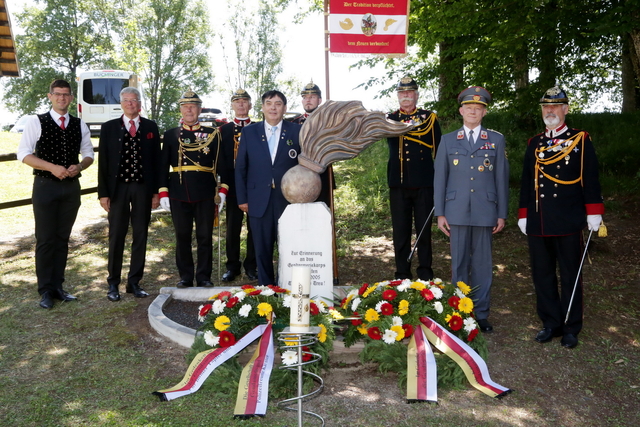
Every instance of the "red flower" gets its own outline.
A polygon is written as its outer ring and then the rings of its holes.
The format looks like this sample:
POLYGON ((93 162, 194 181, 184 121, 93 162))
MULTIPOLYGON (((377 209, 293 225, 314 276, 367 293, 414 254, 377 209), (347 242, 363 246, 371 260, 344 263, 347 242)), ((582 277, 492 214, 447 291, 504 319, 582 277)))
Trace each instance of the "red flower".
POLYGON ((369 286, 367 283, 364 283, 360 288, 358 292, 359 295, 363 295, 365 291, 366 291, 369 286))
POLYGON ((221 331, 219 335, 219 346, 223 348, 229 347, 235 344, 236 340, 235 336, 231 333, 227 331, 221 331))
POLYGON ((261 294, 261 290, 254 290, 249 293, 250 296, 256 296, 261 294))
POLYGON ((389 286, 399 286, 402 282, 402 280, 392 280, 394 281, 390 281, 389 286))
POLYGON ((382 292, 382 298, 388 301, 392 301, 397 297, 397 293, 396 291, 392 289, 389 289, 382 292))
POLYGON ((202 317, 206 316, 208 314, 212 307, 212 304, 205 304, 200 310, 199 315, 202 317))
POLYGON ((360 317, 358 316, 360 316, 357 312, 353 312, 353 316, 355 317, 359 317, 357 319, 353 319, 351 320, 351 324, 354 326, 358 326, 362 324, 363 323, 360 317))
POLYGON ((450 327, 452 331, 457 331, 461 329, 463 325, 463 321, 461 317, 457 315, 455 315, 450 318, 449 322, 448 322, 450 327))
POLYGON ((460 298, 456 296, 451 296, 448 300, 448 305, 457 310, 458 308, 460 298))
POLYGON ((420 291, 420 292, 423 297, 426 301, 430 301, 435 298, 431 290, 427 288, 424 289, 420 291))
POLYGON ((319 310, 316 304, 312 302, 310 304, 310 314, 315 316, 319 314, 319 310))
POLYGON ((382 314, 385 315, 392 315, 394 310, 393 306, 390 303, 386 302, 382 304, 380 308, 382 314))
POLYGON ((279 293, 285 293, 287 292, 286 289, 280 287, 275 285, 268 285, 266 286, 274 291, 274 292, 279 293))
POLYGON ((372 339, 377 340, 381 340, 382 336, 382 335, 378 327, 370 327, 367 332, 369 337, 372 339))
POLYGON ((303 350, 302 357, 302 361, 305 362, 309 361, 314 357, 309 353, 310 349, 308 346, 303 346, 302 349, 303 350))
POLYGON ((414 333, 414 329, 412 325, 410 324, 403 324, 402 327, 405 333, 405 338, 409 338, 414 333))
POLYGON ((239 301, 240 300, 236 297, 232 297, 230 298, 229 298, 226 304, 226 307, 229 308, 233 308, 239 301))
POLYGON ((241 289, 245 290, 248 289, 253 289, 254 287, 255 286, 248 284, 246 284, 241 286, 241 289))
POLYGON ((220 300, 221 300, 225 297, 230 297, 233 295, 228 291, 223 291, 219 293, 217 298, 220 300))
POLYGON ((469 334, 467 338, 468 342, 472 342, 475 337, 476 337, 478 333, 478 329, 476 328, 477 329, 473 329, 469 334))

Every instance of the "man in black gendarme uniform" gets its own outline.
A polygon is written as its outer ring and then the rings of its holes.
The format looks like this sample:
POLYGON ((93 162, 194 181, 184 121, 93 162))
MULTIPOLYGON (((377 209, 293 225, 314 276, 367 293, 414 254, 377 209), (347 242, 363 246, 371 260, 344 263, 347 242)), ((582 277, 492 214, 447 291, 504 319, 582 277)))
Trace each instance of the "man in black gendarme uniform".
POLYGON ((196 286, 210 287, 213 261, 213 232, 215 216, 223 207, 228 187, 218 183, 216 178, 219 165, 223 162, 220 131, 216 128, 201 126, 198 120, 201 110, 202 101, 194 91, 188 89, 179 101, 181 115, 181 126, 165 131, 162 155, 162 170, 168 171, 161 179, 159 193, 161 206, 166 210, 171 211, 176 237, 176 262, 180 277, 177 287, 192 287, 195 278, 196 286), (197 248, 197 265, 194 273, 194 262, 191 247, 193 224, 195 220, 197 248))
POLYGON ((229 188, 228 198, 226 206, 226 271, 222 277, 222 281, 230 282, 241 274, 241 267, 244 266, 247 278, 251 280, 257 280, 257 266, 254 245, 248 215, 246 221, 247 226, 246 255, 243 264, 240 259, 241 234, 242 225, 245 214, 238 206, 235 185, 235 164, 241 132, 244 126, 251 124, 249 113, 252 107, 251 97, 245 90, 240 88, 231 96, 231 107, 235 114, 234 120, 220 127, 225 162, 221 169, 223 181, 228 184, 229 188))
MULTIPOLYGON (((418 95, 418 84, 410 77, 403 77, 397 85, 397 92, 400 108, 387 116, 391 120, 414 124, 414 128, 402 136, 387 139, 389 147, 388 178, 396 266, 395 279, 413 278, 411 264, 408 258, 411 252, 411 238, 414 223, 417 236, 427 221, 433 208, 433 183, 434 171, 433 162, 441 135, 440 127, 435 113, 417 107, 418 95)), ((424 229, 417 245, 418 264, 417 273, 419 279, 428 280, 433 279, 431 239, 431 227, 429 223, 424 229)))

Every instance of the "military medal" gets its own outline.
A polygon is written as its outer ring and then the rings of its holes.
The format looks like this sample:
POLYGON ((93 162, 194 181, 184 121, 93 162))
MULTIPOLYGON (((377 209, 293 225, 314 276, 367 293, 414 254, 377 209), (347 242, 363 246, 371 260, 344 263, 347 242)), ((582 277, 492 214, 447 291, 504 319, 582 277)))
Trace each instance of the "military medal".
POLYGON ((454 159, 453 161, 453 165, 456 166, 458 165, 459 161, 458 159, 454 159))
POLYGON ((494 167, 492 166, 494 165, 489 165, 488 167, 490 172, 491 171, 492 171, 494 167))
POLYGON ((491 164, 490 159, 486 158, 485 158, 483 162, 483 163, 485 167, 489 167, 491 164))
POLYGON ((297 157, 297 153, 295 149, 291 149, 290 151, 289 149, 289 154, 290 158, 295 159, 297 157))
POLYGON ((483 172, 484 170, 484 166, 480 165, 479 167, 478 165, 478 170, 479 172, 483 172))

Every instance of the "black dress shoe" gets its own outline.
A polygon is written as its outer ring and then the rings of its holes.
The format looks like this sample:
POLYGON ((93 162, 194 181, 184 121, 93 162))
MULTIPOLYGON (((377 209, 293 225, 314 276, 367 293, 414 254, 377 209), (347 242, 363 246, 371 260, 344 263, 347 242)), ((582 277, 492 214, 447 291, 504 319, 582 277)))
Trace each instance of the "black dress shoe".
POLYGON ((57 299, 64 302, 77 301, 77 297, 74 296, 70 294, 62 289, 56 289, 53 294, 53 298, 57 299))
POLYGON ((200 287, 214 287, 213 283, 210 281, 200 281, 202 282, 198 282, 197 286, 200 287))
POLYGON ((179 288, 188 288, 193 286, 192 282, 184 280, 180 280, 177 284, 176 287, 179 288))
POLYGON ((41 308, 48 309, 52 309, 54 304, 52 296, 50 291, 45 291, 41 296, 41 300, 39 304, 41 308))
POLYGON ((107 295, 108 300, 114 302, 120 301, 121 297, 118 289, 118 285, 109 285, 109 289, 107 295))
POLYGON ((551 328, 547 328, 545 327, 536 334, 535 341, 536 341, 540 343, 545 343, 550 341, 555 337, 557 337, 561 335, 560 333, 555 330, 551 328))
POLYGON ((233 271, 229 270, 225 272, 222 277, 222 281, 229 282, 233 281, 239 273, 234 273, 233 271))
POLYGON ((489 333, 493 331, 493 327, 492 326, 488 321, 487 319, 477 319, 477 321, 481 331, 485 333, 489 333))
POLYGON ((257 272, 253 270, 248 270, 250 271, 246 271, 246 275, 249 280, 257 280, 258 278, 257 272))
POLYGON ((128 293, 133 293, 134 297, 139 298, 144 298, 148 296, 149 296, 149 294, 137 284, 131 284, 130 286, 130 290, 131 291, 127 290, 128 293))
POLYGON ((568 333, 564 334, 561 340, 561 345, 566 348, 573 348, 577 346, 578 344, 578 340, 577 335, 568 333))

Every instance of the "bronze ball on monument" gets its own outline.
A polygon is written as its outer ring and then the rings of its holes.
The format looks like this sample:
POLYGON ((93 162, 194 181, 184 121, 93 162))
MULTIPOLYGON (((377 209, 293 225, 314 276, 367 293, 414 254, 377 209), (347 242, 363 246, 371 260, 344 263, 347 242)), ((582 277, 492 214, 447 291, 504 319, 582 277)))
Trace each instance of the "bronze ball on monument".
POLYGON ((301 165, 297 165, 287 171, 283 177, 281 182, 283 196, 291 203, 313 203, 318 197, 321 190, 321 182, 319 174, 301 165))

